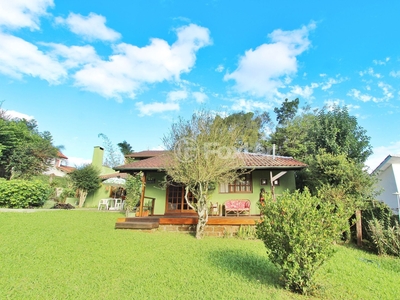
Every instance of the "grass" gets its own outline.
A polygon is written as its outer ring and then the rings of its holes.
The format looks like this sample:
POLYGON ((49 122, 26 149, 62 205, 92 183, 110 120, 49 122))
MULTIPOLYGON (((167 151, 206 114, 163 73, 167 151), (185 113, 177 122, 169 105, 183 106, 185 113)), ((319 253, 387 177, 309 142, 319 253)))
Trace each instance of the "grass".
MULTIPOLYGON (((151 233, 113 229, 118 213, 73 210, 29 213, 0 213, 0 299, 311 299, 283 290, 279 284, 279 274, 276 268, 267 260, 264 245, 259 241, 207 237, 199 241, 189 234, 158 232, 151 233)), ((317 280, 320 287, 318 297, 326 299, 398 299, 397 285, 400 274, 400 260, 386 257, 378 257, 350 247, 337 246, 336 255, 317 273, 317 280)))

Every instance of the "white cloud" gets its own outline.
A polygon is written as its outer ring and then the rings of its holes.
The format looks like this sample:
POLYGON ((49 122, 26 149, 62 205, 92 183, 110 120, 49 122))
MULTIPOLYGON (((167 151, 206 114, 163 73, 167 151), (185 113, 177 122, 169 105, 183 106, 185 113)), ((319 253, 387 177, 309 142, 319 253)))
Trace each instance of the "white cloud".
POLYGON ((360 90, 355 89, 351 89, 347 94, 347 95, 352 97, 363 102, 368 102, 372 100, 374 102, 379 102, 378 99, 368 94, 362 94, 360 90))
POLYGON ((240 92, 246 92, 256 96, 265 96, 275 93, 278 89, 284 85, 283 78, 287 85, 290 82, 291 78, 297 71, 298 65, 296 57, 308 49, 310 45, 308 37, 309 31, 315 28, 315 24, 311 23, 310 25, 304 26, 300 29, 291 31, 284 31, 280 29, 273 31, 269 36, 272 42, 269 44, 262 44, 254 50, 250 49, 240 58, 237 69, 231 73, 226 74, 224 78, 226 80, 234 79, 236 83, 236 89, 240 92))
POLYGON ((273 104, 271 103, 264 102, 260 101, 248 100, 241 98, 242 99, 238 99, 234 100, 234 104, 230 108, 235 111, 240 111, 249 112, 257 110, 265 111, 269 110, 273 108, 273 104))
POLYGON ((209 29, 192 24, 177 29, 177 41, 170 46, 165 40, 152 38, 149 45, 141 48, 133 45, 122 43, 114 47, 114 55, 110 56, 108 61, 98 61, 94 63, 86 65, 74 75, 76 85, 86 90, 94 92, 106 97, 119 99, 123 95, 134 98, 136 93, 146 84, 161 82, 166 80, 170 80, 180 81, 180 74, 190 72, 196 61, 196 51, 203 47, 211 44, 211 40, 209 34, 209 29))
POLYGON ((380 60, 373 60, 373 63, 376 65, 386 65, 386 64, 390 59, 390 57, 386 57, 384 61, 380 60))
POLYGON ((92 161, 90 159, 86 159, 77 157, 72 157, 68 156, 68 158, 67 162, 68 166, 77 167, 83 166, 84 165, 91 164, 92 161))
POLYGON ((97 55, 96 51, 93 47, 89 45, 81 46, 71 46, 69 47, 61 44, 49 43, 44 43, 42 44, 49 47, 53 50, 49 53, 54 56, 58 59, 60 59, 60 63, 62 63, 67 69, 79 67, 85 64, 91 63, 95 63, 100 60, 99 56, 97 55))
POLYGON ((17 118, 18 119, 23 119, 30 120, 34 119, 34 117, 23 113, 12 110, 7 110, 5 114, 13 119, 17 118))
POLYGON ((332 86, 332 85, 341 83, 342 82, 346 79, 342 78, 336 79, 332 78, 329 78, 328 81, 324 82, 321 87, 321 89, 325 91, 331 88, 332 86))
POLYGON ((382 101, 387 101, 394 97, 393 94, 394 90, 391 85, 387 84, 383 82, 379 82, 378 85, 378 87, 382 89, 383 95, 382 101))
POLYGON ((208 96, 203 92, 192 92, 192 95, 195 99, 197 103, 204 103, 208 98, 208 96))
POLYGON ((105 25, 106 21, 106 18, 100 15, 94 14, 96 13, 91 13, 87 16, 83 16, 79 14, 70 13, 68 17, 64 19, 60 17, 55 18, 56 23, 66 25, 72 32, 85 38, 91 40, 114 41, 119 39, 121 36, 121 34, 109 28, 105 25))
MULTIPOLYGON (((346 94, 358 100, 365 102, 373 101, 375 103, 388 101, 394 97, 394 88, 390 85, 386 83, 382 82, 380 82, 376 85, 380 88, 382 92, 382 97, 376 97, 366 93, 363 94, 360 90, 356 89, 352 89, 346 94)), ((366 90, 371 91, 371 87, 367 85, 366 90)))
POLYGON ((156 102, 145 104, 142 102, 138 102, 135 104, 140 113, 139 115, 142 116, 150 116, 156 113, 162 113, 168 111, 179 111, 180 107, 178 103, 174 102, 168 102, 164 103, 160 102, 156 102))
POLYGON ((22 79, 24 75, 41 78, 53 84, 58 84, 63 78, 67 76, 67 72, 58 61, 45 54, 34 45, 20 38, 2 33, 0 31, 0 73, 6 74, 15 78, 22 79))
POLYGON ((220 66, 219 64, 215 70, 217 72, 223 72, 224 68, 225 69, 223 65, 221 63, 220 66))
POLYGON ((371 172, 375 170, 384 159, 389 155, 400 155, 400 141, 396 141, 398 142, 394 142, 387 146, 381 146, 373 148, 373 153, 367 160, 365 165, 369 166, 371 172))
POLYGON ((305 99, 311 99, 314 89, 315 86, 312 85, 303 87, 296 85, 291 87, 290 94, 294 96, 294 97, 298 97, 299 96, 305 99))
POLYGON ((39 17, 47 14, 46 12, 48 8, 54 6, 53 0, 0 0, 0 25, 8 28, 15 29, 26 27, 30 28, 32 30, 38 30, 40 22, 39 21, 39 17))
POLYGON ((400 77, 400 71, 391 71, 389 75, 392 77, 396 77, 394 78, 400 77))
POLYGON ((167 101, 171 101, 173 102, 181 100, 187 99, 188 95, 188 93, 186 91, 182 90, 180 91, 172 91, 168 93, 167 97, 167 101))
POLYGON ((330 99, 325 101, 324 102, 324 103, 328 110, 332 111, 334 107, 338 106, 342 107, 345 106, 347 107, 349 111, 360 109, 360 106, 356 105, 348 104, 346 105, 344 101, 345 100, 337 99, 330 99))
POLYGON ((364 71, 360 71, 359 74, 360 76, 369 75, 376 78, 382 78, 382 75, 378 73, 374 73, 376 72, 372 69, 374 68, 368 68, 368 69, 364 71))

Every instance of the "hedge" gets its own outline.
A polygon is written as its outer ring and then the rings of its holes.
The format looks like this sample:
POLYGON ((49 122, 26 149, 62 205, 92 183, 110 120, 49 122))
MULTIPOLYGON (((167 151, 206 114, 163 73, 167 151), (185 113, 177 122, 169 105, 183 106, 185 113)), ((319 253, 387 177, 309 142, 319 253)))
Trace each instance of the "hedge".
POLYGON ((0 207, 11 208, 20 208, 41 207, 44 203, 50 197, 52 190, 49 184, 44 183, 39 181, 17 180, 0 180, 0 207))

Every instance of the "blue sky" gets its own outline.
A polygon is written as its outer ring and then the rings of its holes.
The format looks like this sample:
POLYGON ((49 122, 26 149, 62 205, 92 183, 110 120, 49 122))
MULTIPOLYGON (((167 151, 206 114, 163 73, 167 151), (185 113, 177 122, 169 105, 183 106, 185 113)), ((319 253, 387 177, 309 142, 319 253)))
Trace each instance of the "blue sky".
POLYGON ((399 1, 322 1, 152 0, 77 1, 37 0, 0 1, 0 100, 11 115, 35 118, 41 131, 51 131, 56 145, 65 145, 64 153, 72 165, 91 159, 93 147, 104 143, 97 135, 103 132, 114 144, 126 140, 137 151, 162 148, 162 138, 180 116, 187 118, 195 111, 202 108, 228 113, 244 111, 269 111, 274 120, 273 107, 279 107, 284 99, 300 98, 300 106, 309 105, 320 108, 332 104, 346 105, 370 137, 374 152, 367 164, 374 169, 387 155, 400 153, 400 41, 400 33, 398 29, 399 1))

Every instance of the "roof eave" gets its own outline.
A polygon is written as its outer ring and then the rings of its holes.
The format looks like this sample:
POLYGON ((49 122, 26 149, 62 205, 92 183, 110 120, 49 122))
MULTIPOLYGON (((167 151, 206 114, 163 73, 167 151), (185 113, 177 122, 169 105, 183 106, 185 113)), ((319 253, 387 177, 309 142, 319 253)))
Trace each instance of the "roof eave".
MULTIPOLYGON (((244 166, 240 168, 255 169, 266 169, 270 170, 272 169, 276 169, 283 170, 281 169, 290 170, 298 170, 308 167, 306 166, 244 166)), ((137 171, 146 170, 161 171, 165 171, 165 169, 160 167, 152 167, 134 168, 127 167, 125 168, 114 168, 114 170, 123 171, 137 171)))

